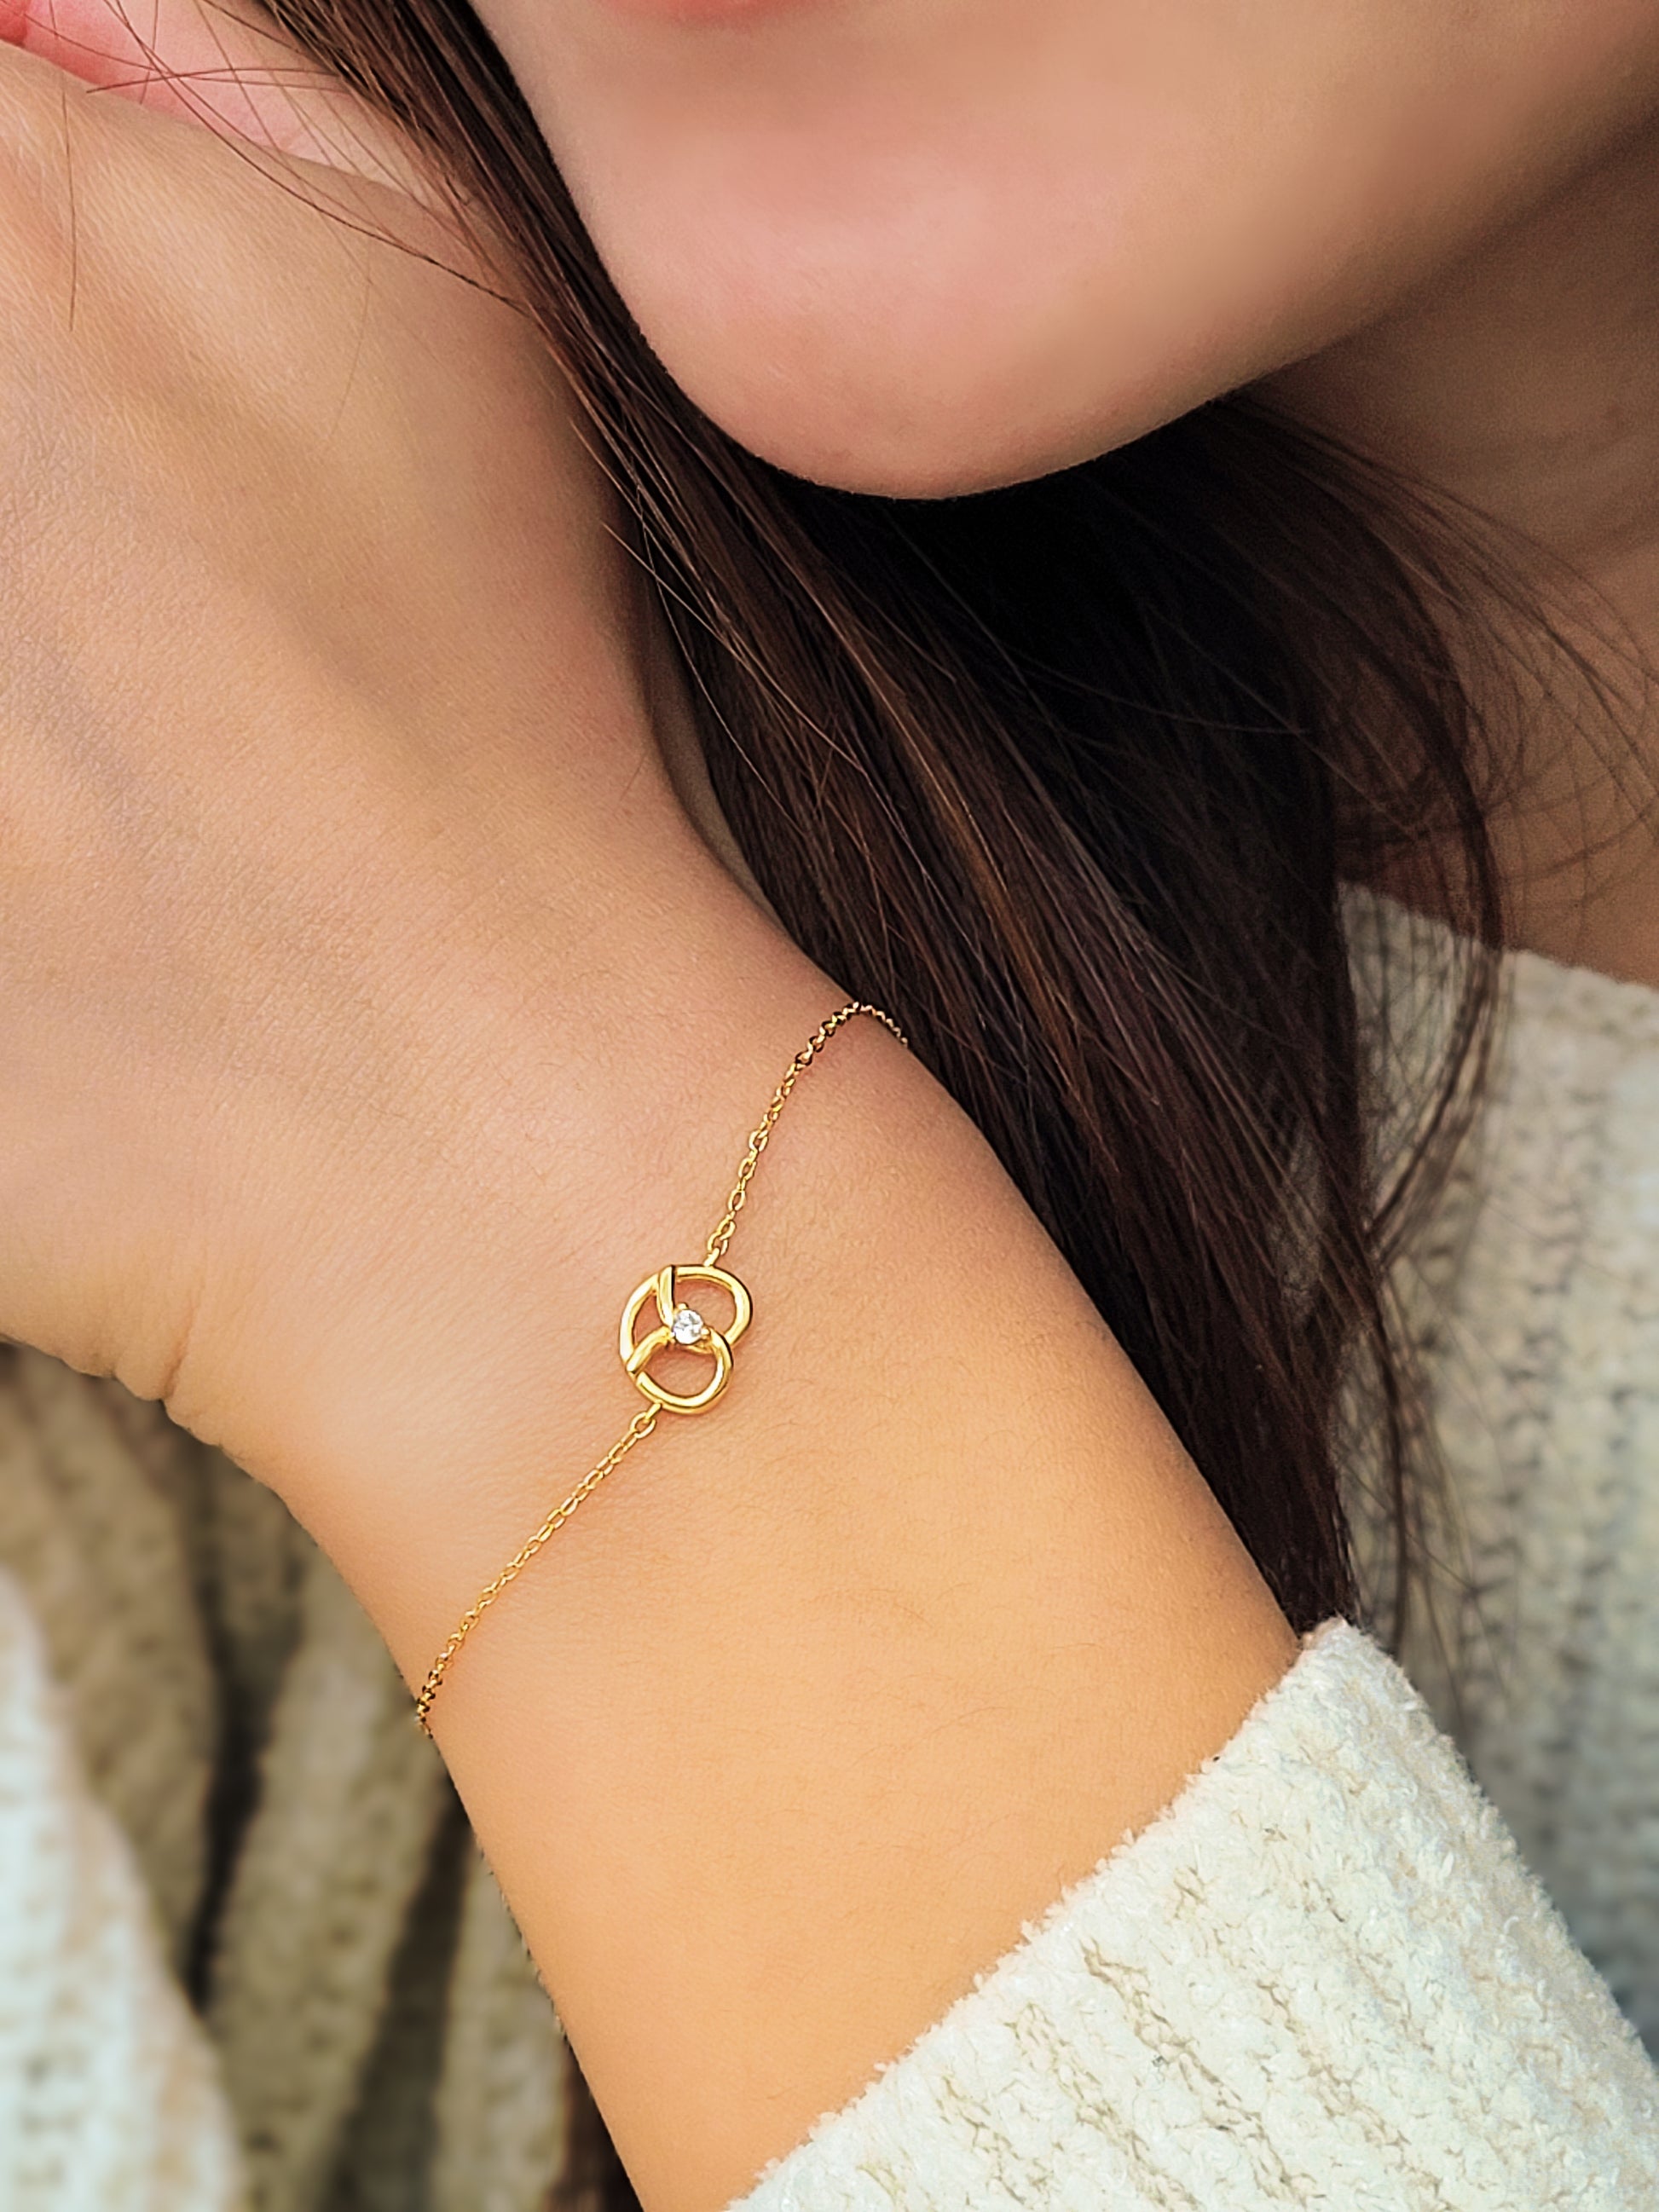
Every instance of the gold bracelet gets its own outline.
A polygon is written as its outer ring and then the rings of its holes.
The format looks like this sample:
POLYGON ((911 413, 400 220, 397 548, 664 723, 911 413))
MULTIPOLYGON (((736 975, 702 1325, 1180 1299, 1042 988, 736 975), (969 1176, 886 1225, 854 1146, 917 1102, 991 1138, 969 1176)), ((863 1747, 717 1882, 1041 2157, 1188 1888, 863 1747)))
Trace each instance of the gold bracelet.
POLYGON ((626 1374, 649 1404, 635 1416, 620 1438, 553 1510, 463 1614, 428 1669, 416 1698, 416 1717, 430 1736, 430 1710, 452 1663, 482 1616, 599 1484, 654 1428, 661 1412, 693 1415, 707 1411, 725 1393, 733 1373, 733 1349, 754 1318, 751 1295, 741 1280, 721 1266, 757 1167, 781 1113, 799 1078, 838 1030, 860 1014, 877 1019, 906 1046, 908 1041, 890 1016, 872 1004, 851 1000, 825 1018, 793 1060, 750 1139, 723 1214, 708 1238, 701 1264, 665 1266, 641 1281, 624 1304, 618 1334, 618 1352, 626 1374), (694 1395, 678 1394, 665 1388, 648 1372, 652 1358, 670 1346, 708 1356, 715 1364, 708 1382, 694 1395), (681 1297, 682 1284, 708 1284, 722 1289, 732 1302, 733 1317, 723 1328, 714 1328, 681 1297), (656 1325, 635 1341, 636 1324, 647 1304, 655 1301, 656 1325))

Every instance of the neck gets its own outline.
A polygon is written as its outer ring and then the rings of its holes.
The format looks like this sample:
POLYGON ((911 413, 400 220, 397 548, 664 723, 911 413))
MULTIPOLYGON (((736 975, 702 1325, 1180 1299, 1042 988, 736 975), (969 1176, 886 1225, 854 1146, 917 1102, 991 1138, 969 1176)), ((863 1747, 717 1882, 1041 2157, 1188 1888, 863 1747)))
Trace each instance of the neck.
POLYGON ((1294 414, 1383 461, 1407 477, 1468 503, 1509 532, 1558 637, 1517 690, 1527 696, 1524 729, 1508 732, 1521 773, 1495 805, 1493 829, 1511 902, 1513 940, 1547 956, 1659 987, 1659 843, 1653 817, 1659 738, 1647 701, 1648 671, 1659 669, 1659 128, 1655 126, 1395 307, 1378 322, 1270 380, 1273 397, 1294 414))

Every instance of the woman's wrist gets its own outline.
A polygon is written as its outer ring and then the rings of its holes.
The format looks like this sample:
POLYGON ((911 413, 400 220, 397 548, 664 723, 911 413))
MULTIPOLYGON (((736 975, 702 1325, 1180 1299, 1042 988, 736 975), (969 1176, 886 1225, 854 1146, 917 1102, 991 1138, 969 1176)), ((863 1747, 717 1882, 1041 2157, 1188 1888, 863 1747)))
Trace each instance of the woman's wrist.
MULTIPOLYGON (((709 1416, 665 1426, 564 1527, 469 1641, 434 1716, 441 1748, 647 2202, 703 2212, 905 2044, 1074 1876, 1167 1798, 1291 1659, 1295 1644, 1224 1520, 982 1138, 915 1060, 873 1024, 854 1023, 805 1079, 766 1153, 728 1257, 756 1300, 738 1381, 709 1416)), ((538 775, 505 771, 487 731, 453 734, 444 770, 520 793, 525 817, 398 799, 362 849, 374 873, 349 885, 352 981, 305 1035, 304 1080, 238 1102, 255 1156, 211 1255, 173 1410, 280 1491, 361 1595, 413 1685, 465 1607, 618 1433, 639 1403, 616 1355, 621 1304, 642 1277, 702 1250, 745 1141, 787 1062, 845 992, 804 957, 708 853, 636 726, 580 738, 538 775)))
MULTIPOLYGON (((668 1423, 560 1531, 467 1644, 433 1717, 443 1751, 638 2183, 667 2212, 717 2203, 910 2039, 1072 1879, 1163 1802, 1291 1659, 1294 1643, 1205 1490, 981 1138, 914 1059, 872 1023, 854 1023, 807 1074, 767 1151, 729 1255, 757 1306, 737 1382, 708 1417, 668 1423)), ((675 827, 657 844, 630 840, 632 883, 593 896, 592 941, 496 1027, 494 1057, 465 1055, 445 1110, 383 1133, 398 1161, 352 1199, 331 1180, 325 1240, 298 1235, 281 1304, 297 1349, 258 1348, 288 1381, 253 1468, 277 1483, 366 1601, 412 1684, 465 1606, 638 1407, 617 1356, 616 1324, 627 1292, 665 1261, 698 1258, 752 1126, 788 1059, 841 995, 675 827)))
POLYGON ((268 1125, 259 1196, 225 1243, 240 1281, 216 1285, 173 1409, 280 1492, 356 1584, 407 1668, 471 1592, 461 1556, 491 1572, 536 1522, 566 1472, 574 1482, 640 1403, 614 1358, 622 1298, 650 1266, 699 1256, 744 1139, 783 1064, 838 994, 718 866, 654 780, 615 839, 566 837, 562 913, 538 943, 536 902, 520 902, 522 927, 491 929, 469 951, 454 932, 441 956, 412 916, 393 969, 373 984, 381 1006, 366 1026, 402 1025, 396 1060, 362 1056, 362 1113, 328 1102, 325 1135, 307 1121, 268 1125))
MULTIPOLYGON (((654 1433, 562 1529, 468 1641, 433 1716, 441 1745, 647 2202, 713 2205, 901 2050, 1074 1878, 1163 1804, 1290 1661, 1294 1644, 1217 1510, 982 1140, 915 1061, 872 1024, 855 1024, 810 1073, 769 1146, 729 1256, 757 1304, 736 1382, 711 1414, 654 1433)), ((362 1534, 376 1556, 359 1575, 415 1680, 457 1612, 618 1430, 632 1406, 613 1343, 620 1298, 656 1264, 698 1249, 723 1200, 734 1153, 696 1116, 692 1200, 628 1218, 548 1431, 514 1430, 514 1463, 453 1468, 454 1500, 414 1526, 362 1534), (422 1596, 408 1644, 386 1595, 393 1578, 422 1596)), ((769 1064, 732 1123, 737 1149, 776 1076, 769 1064)))

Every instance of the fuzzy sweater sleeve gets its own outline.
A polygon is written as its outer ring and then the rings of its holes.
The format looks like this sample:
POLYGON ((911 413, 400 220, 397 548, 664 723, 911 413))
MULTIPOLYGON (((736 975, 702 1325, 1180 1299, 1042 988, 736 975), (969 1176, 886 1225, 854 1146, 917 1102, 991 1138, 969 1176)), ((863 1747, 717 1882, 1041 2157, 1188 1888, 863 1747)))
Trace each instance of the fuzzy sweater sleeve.
POLYGON ((1659 2081, 1643 2048, 1519 1856, 1506 1829, 1399 1668, 1359 1630, 1333 1621, 1310 1634, 1291 1669, 1164 1814, 1079 1882, 903 2056, 763 2176, 737 2212, 1651 2212, 1659 2207, 1659 2081))
POLYGON ((234 2212, 244 2202, 231 2124, 210 2051, 165 1963, 151 1903, 123 1835, 88 1791, 44 1664, 33 1621, 14 1583, 0 1572, 0 2204, 8 2212, 234 2212))

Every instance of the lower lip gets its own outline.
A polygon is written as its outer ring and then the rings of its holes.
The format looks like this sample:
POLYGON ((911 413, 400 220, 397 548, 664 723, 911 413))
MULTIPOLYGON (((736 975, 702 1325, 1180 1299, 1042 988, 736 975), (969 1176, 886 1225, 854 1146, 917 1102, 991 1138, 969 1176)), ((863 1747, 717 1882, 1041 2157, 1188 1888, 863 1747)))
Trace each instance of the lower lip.
POLYGON ((802 4, 804 0, 608 0, 608 4, 618 13, 692 27, 730 25, 802 4))

